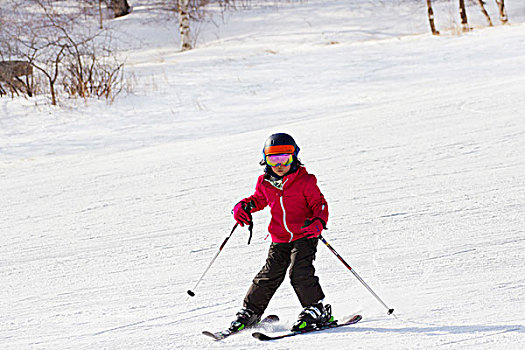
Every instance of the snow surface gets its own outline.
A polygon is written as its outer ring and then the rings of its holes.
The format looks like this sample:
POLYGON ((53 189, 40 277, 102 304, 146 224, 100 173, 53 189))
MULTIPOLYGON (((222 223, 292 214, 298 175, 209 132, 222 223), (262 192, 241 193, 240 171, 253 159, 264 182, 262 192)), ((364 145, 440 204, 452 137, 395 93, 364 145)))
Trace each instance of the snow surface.
MULTIPOLYGON (((132 14, 109 24, 126 33, 121 45, 128 56, 128 71, 136 77, 134 94, 119 97, 115 103, 62 101, 62 108, 53 108, 43 99, 0 99, 0 231, 0 349, 325 349, 521 349, 525 340, 525 58, 525 4, 508 0, 510 25, 487 28, 475 7, 468 13, 476 31, 458 36, 446 1, 435 5, 441 37, 430 36, 423 2, 313 1, 258 7, 216 18, 215 25, 200 25, 197 50, 177 54, 176 23, 162 18, 151 22, 143 2, 137 1, 132 14), (203 330, 221 330, 232 320, 255 273, 263 265, 269 243, 265 239, 268 212, 255 214, 254 240, 248 247, 246 229, 237 230, 191 298, 185 292, 193 287, 234 224, 229 211, 239 199, 250 194, 261 169, 257 164, 264 139, 273 132, 290 132, 301 146, 301 159, 316 176, 330 206, 331 217, 325 237, 390 307, 395 307, 397 318, 391 316, 323 245, 319 247, 316 265, 327 299, 338 318, 360 312, 365 319, 355 326, 268 343, 257 342, 246 332, 216 343, 199 334, 203 330)), ((284 320, 266 332, 286 332, 301 308, 287 280, 267 308, 284 320)))

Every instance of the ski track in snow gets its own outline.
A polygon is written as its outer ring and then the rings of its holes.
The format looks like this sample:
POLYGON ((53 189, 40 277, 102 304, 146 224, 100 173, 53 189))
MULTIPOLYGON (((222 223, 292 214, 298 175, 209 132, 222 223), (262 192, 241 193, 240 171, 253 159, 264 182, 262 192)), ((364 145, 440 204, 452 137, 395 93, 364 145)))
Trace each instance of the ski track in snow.
MULTIPOLYGON (((426 22, 412 29, 410 20, 397 32, 396 17, 407 18, 410 11, 386 7, 360 12, 357 2, 334 1, 319 9, 320 23, 306 22, 312 7, 283 6, 276 13, 262 9, 237 13, 214 31, 208 27, 203 33, 203 44, 196 50, 179 55, 164 47, 132 51, 130 69, 143 78, 138 95, 124 97, 113 105, 92 103, 59 110, 27 100, 0 100, 0 210, 3 218, 0 222, 0 347, 4 349, 293 349, 342 348, 363 349, 521 349, 525 339, 525 118, 525 26, 519 23, 476 30, 468 35, 432 37, 426 33, 426 22), (260 150, 267 135, 279 131, 292 133, 301 147, 301 158, 309 171, 315 174, 330 206, 331 217, 325 237, 396 313, 392 318, 322 244, 315 264, 329 303, 339 318, 360 312, 364 317, 360 324, 274 342, 257 342, 248 331, 216 343, 201 335, 202 330, 219 331, 231 322, 252 279, 266 259, 268 212, 255 213, 254 239, 248 247, 246 229, 238 228, 191 299, 187 296, 232 227, 231 208, 240 199, 252 193, 259 169, 260 150), (243 20, 254 22, 247 35, 232 35, 243 20), (274 24, 284 15, 289 15, 289 26, 274 24), (272 29, 265 33, 258 24, 272 29)), ((263 329, 275 333, 286 332, 301 309, 286 279, 266 312, 278 314, 283 321, 263 329)), ((120 22, 132 28, 141 11, 120 22)), ((512 20, 524 11, 519 7, 508 10, 512 20)))

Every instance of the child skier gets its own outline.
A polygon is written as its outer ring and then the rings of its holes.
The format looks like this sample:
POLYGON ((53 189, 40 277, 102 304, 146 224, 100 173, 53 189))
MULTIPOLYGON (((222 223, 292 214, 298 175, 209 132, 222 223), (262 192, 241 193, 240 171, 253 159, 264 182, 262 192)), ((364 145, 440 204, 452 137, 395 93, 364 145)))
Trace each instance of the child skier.
POLYGON ((308 173, 297 157, 300 149, 290 135, 283 133, 272 134, 266 141, 263 150, 263 159, 260 164, 265 166, 265 173, 258 178, 254 194, 238 202, 233 209, 234 219, 242 226, 251 222, 251 213, 270 207, 272 217, 268 228, 272 241, 265 265, 255 277, 244 299, 243 306, 236 315, 236 319, 231 323, 230 330, 235 331, 251 326, 259 322, 272 297, 284 279, 288 268, 291 283, 303 309, 292 328, 292 332, 315 327, 333 320, 330 305, 323 306, 322 301, 325 296, 315 274, 314 261, 320 233, 325 229, 328 218, 328 208, 326 200, 317 185, 316 177, 308 173))

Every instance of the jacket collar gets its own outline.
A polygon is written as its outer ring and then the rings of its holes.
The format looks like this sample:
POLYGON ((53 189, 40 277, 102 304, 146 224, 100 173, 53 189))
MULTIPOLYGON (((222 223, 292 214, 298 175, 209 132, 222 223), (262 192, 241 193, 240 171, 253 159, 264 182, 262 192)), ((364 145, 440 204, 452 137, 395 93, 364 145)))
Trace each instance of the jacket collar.
POLYGON ((275 176, 270 174, 265 174, 265 181, 269 182, 271 185, 279 189, 280 190, 282 190, 285 183, 290 182, 291 182, 296 178, 301 175, 307 173, 305 168, 302 166, 298 166, 297 170, 282 177, 275 176))

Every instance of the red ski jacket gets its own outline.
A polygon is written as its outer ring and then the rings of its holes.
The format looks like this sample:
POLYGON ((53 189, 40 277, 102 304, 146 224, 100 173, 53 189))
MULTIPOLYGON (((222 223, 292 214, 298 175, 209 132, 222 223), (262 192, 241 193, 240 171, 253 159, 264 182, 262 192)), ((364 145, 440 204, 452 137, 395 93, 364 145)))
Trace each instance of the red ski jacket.
POLYGON ((282 183, 265 179, 265 175, 262 175, 258 178, 254 195, 241 200, 247 203, 253 200, 255 207, 251 212, 259 211, 269 206, 271 210, 271 220, 268 227, 268 230, 272 238, 272 242, 279 243, 287 243, 305 237, 302 227, 307 219, 321 218, 326 225, 328 218, 328 208, 326 200, 317 185, 317 180, 315 176, 308 173, 304 167, 300 166, 297 171, 289 175, 285 175, 282 180, 282 183))

